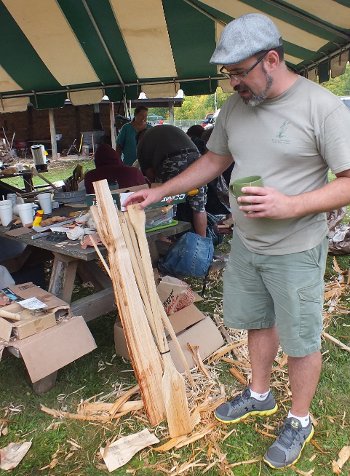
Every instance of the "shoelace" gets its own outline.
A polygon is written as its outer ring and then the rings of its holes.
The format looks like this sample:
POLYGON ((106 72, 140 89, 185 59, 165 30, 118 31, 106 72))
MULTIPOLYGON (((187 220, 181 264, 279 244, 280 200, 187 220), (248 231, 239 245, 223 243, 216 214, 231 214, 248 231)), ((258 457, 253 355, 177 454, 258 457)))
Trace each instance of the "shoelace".
POLYGON ((291 423, 287 422, 282 429, 280 434, 279 437, 279 442, 284 446, 289 449, 291 447, 298 435, 298 430, 294 428, 291 424, 291 423))
POLYGON ((248 389, 247 389, 241 394, 236 396, 232 401, 232 405, 244 405, 246 404, 246 400, 248 400, 250 396, 250 393, 248 389))

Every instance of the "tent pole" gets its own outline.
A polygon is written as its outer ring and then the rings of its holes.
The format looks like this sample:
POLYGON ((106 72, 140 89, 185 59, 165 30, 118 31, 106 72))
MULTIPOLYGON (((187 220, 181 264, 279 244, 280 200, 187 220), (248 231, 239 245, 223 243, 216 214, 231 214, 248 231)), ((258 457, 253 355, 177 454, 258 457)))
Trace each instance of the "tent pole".
POLYGON ((115 121, 115 117, 114 102, 110 102, 110 109, 109 107, 110 113, 110 122, 111 140, 111 144, 112 148, 116 150, 116 140, 115 121))
POLYGON ((173 102, 169 102, 169 123, 173 125, 174 125, 174 104, 173 102))
POLYGON ((57 159, 57 149, 56 132, 54 116, 54 111, 51 107, 49 110, 49 117, 50 133, 51 139, 52 157, 53 159, 57 159))

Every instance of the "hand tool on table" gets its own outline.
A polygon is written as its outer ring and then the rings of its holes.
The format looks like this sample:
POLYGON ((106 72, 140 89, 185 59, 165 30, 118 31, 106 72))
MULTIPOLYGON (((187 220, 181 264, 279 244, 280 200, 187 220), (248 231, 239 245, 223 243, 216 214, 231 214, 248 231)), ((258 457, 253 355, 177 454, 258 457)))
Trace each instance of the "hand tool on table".
POLYGON ((52 233, 51 231, 48 231, 44 232, 38 232, 30 237, 32 238, 30 239, 34 240, 42 238, 48 236, 52 233))
POLYGON ((55 222, 50 225, 34 227, 32 229, 38 233, 40 233, 45 232, 45 231, 54 229, 55 227, 59 227, 68 224, 73 223, 76 219, 78 217, 75 217, 71 218, 67 218, 67 220, 64 220, 59 222, 55 222))
POLYGON ((3 317, 9 320, 15 321, 19 321, 21 319, 20 314, 11 312, 0 308, 0 317, 3 317))

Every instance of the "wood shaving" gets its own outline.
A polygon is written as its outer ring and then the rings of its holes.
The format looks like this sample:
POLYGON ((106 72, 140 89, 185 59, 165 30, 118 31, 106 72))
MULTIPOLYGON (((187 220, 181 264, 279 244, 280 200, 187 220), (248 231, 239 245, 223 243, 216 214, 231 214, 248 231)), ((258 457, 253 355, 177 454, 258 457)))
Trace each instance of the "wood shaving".
POLYGON ((340 451, 338 455, 338 460, 332 462, 332 469, 333 473, 339 475, 343 471, 341 471, 345 463, 349 460, 350 456, 350 446, 344 446, 340 451))

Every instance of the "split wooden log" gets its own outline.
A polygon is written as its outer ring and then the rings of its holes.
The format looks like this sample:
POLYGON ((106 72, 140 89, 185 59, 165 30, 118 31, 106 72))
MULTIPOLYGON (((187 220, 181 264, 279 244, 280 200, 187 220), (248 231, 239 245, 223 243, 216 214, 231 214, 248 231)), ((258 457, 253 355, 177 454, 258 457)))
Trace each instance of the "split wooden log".
POLYGON ((131 238, 130 231, 127 222, 126 218, 127 214, 120 211, 118 214, 121 227, 124 237, 130 256, 135 276, 140 293, 144 304, 145 310, 146 315, 154 336, 156 339, 156 330, 154 327, 154 322, 152 310, 147 289, 146 288, 144 270, 140 262, 140 253, 137 242, 134 242, 131 238))
POLYGON ((128 209, 129 218, 134 229, 137 237, 141 255, 141 260, 143 267, 151 306, 153 313, 153 323, 159 347, 163 358, 164 370, 162 382, 162 391, 165 404, 165 408, 169 431, 169 433, 172 438, 190 433, 193 429, 194 425, 190 415, 186 393, 185 384, 183 377, 176 369, 171 357, 167 339, 164 332, 161 316, 165 311, 157 293, 154 278, 152 264, 145 232, 145 211, 140 209, 138 205, 130 205, 128 209))
POLYGON ((233 377, 237 380, 242 384, 245 386, 248 384, 246 379, 242 373, 236 368, 235 367, 231 367, 229 370, 229 371, 233 377))
POLYGON ((199 371, 201 371, 206 378, 210 380, 212 379, 211 375, 205 367, 199 352, 199 346, 188 343, 187 345, 192 354, 193 359, 195 362, 199 371))
POLYGON ((152 335, 146 316, 133 271, 129 255, 122 232, 114 203, 106 180, 94 182, 97 206, 91 208, 99 236, 107 249, 113 287, 120 318, 122 324, 129 353, 136 377, 140 386, 140 390, 146 413, 152 426, 163 420, 165 414, 164 399, 160 391, 162 379, 162 368, 160 356, 152 335))
POLYGON ((95 251, 99 257, 101 262, 103 265, 109 277, 111 278, 111 273, 109 268, 100 250, 99 249, 97 244, 92 235, 90 235, 90 239, 95 251))
MULTIPOLYGON (((94 402, 88 403, 82 402, 79 406, 77 414, 88 416, 89 415, 97 415, 102 413, 109 414, 111 411, 114 404, 107 402, 94 402)), ((127 401, 120 406, 117 413, 113 415, 113 419, 117 415, 124 412, 132 412, 137 411, 143 408, 143 404, 142 400, 134 400, 132 401, 127 401)), ((112 416, 106 415, 110 418, 112 416)))
MULTIPOLYGON (((122 229, 125 234, 129 231, 129 236, 125 239, 131 255, 133 254, 136 259, 132 259, 134 270, 139 287, 141 286, 140 291, 142 297, 146 294, 144 301, 146 308, 146 315, 149 311, 152 316, 148 294, 145 283, 146 281, 145 271, 140 261, 140 250, 135 231, 131 223, 129 213, 122 212, 122 214, 125 219, 126 226, 122 224, 122 229)), ((195 384, 188 363, 169 318, 164 310, 161 314, 164 325, 170 336, 183 365, 187 377, 193 388, 195 384)), ((153 331, 153 315, 150 320, 150 325, 153 331)))

